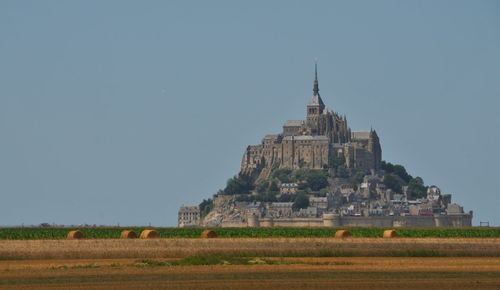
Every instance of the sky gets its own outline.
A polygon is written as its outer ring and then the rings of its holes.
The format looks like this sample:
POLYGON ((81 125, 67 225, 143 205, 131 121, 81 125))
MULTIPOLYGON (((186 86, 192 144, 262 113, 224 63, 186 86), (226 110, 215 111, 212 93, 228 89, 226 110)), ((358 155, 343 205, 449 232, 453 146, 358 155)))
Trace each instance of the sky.
POLYGON ((306 106, 312 93, 314 58, 318 57, 319 91, 327 107, 345 115, 352 130, 376 129, 381 141, 384 160, 404 165, 412 176, 421 176, 427 185, 436 185, 474 215, 473 225, 483 220, 500 227, 500 145, 500 1, 194 1, 19 1, 1 0, 0 10, 0 225, 30 225, 38 223, 177 226, 177 209, 182 205, 194 205, 211 196, 239 171, 242 155, 247 145, 260 143, 264 134, 279 133, 285 120, 306 118, 306 106))

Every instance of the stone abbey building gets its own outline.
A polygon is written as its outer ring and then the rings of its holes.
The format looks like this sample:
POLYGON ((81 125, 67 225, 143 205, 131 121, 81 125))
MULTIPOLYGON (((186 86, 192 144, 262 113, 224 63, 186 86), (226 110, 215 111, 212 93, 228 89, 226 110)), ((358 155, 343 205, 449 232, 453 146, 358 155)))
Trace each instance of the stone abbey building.
POLYGON ((330 155, 343 156, 348 168, 364 168, 374 173, 379 171, 381 160, 381 148, 377 134, 375 130, 365 131, 351 131, 348 125, 346 117, 326 108, 319 92, 316 64, 313 94, 306 109, 306 120, 292 120, 286 121, 280 134, 265 135, 260 145, 248 146, 244 154, 241 166, 241 173, 250 175, 258 181, 267 178, 273 168, 282 168, 297 169, 301 168, 316 169, 323 169, 328 163, 330 155))
POLYGON ((320 95, 316 65, 312 98, 306 106, 306 120, 290 120, 285 122, 282 132, 278 134, 266 135, 260 144, 247 147, 243 155, 238 182, 252 182, 253 188, 245 192, 241 188, 232 192, 221 190, 210 199, 204 201, 198 206, 182 206, 179 211, 179 227, 199 226, 210 227, 268 227, 272 226, 297 227, 370 226, 389 227, 419 226, 424 227, 442 226, 455 227, 472 226, 472 212, 466 213, 460 205, 451 202, 451 194, 442 194, 437 186, 424 186, 423 181, 420 177, 412 178, 401 165, 397 165, 406 174, 398 174, 394 169, 396 165, 382 162, 382 150, 376 131, 350 131, 346 117, 326 108, 320 95), (313 188, 307 179, 291 176, 300 172, 321 173, 325 179, 321 187, 313 188), (280 177, 277 173, 289 172, 286 178, 280 177), (294 205, 299 198, 303 201, 301 206, 294 205))

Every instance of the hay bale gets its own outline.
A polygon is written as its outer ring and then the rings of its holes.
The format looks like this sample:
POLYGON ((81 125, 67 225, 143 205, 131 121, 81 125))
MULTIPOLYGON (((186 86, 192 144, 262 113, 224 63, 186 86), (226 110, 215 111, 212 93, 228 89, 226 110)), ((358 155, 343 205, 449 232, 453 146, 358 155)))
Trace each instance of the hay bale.
POLYGON ((142 239, 159 238, 159 235, 157 231, 153 230, 145 230, 141 232, 140 238, 142 239))
POLYGON ((385 230, 383 234, 383 238, 393 238, 397 237, 397 232, 394 230, 385 230))
POLYGON ((132 239, 137 238, 137 236, 135 232, 130 230, 125 230, 121 232, 120 237, 122 239, 132 239))
POLYGON ((79 230, 76 230, 68 232, 67 237, 67 239, 82 239, 84 238, 84 234, 80 231, 79 230))
POLYGON ((215 231, 211 230, 204 230, 201 234, 201 238, 217 238, 217 233, 215 231))
POLYGON ((345 230, 337 230, 335 234, 335 238, 344 238, 351 237, 352 235, 349 231, 345 230))

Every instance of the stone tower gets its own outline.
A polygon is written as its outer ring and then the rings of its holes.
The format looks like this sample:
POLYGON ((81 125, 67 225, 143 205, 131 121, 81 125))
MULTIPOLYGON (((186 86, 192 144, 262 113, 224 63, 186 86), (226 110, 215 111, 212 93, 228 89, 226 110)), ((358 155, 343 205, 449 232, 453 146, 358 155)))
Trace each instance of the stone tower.
POLYGON ((317 75, 317 63, 315 63, 315 77, 313 89, 313 95, 307 107, 307 124, 311 131, 311 135, 315 135, 319 134, 320 122, 320 117, 323 113, 325 106, 323 102, 319 93, 319 87, 317 75))
POLYGON ((331 156, 344 157, 346 167, 363 168, 367 171, 378 171, 380 167, 381 155, 381 149, 376 131, 356 131, 352 132, 347 123, 347 118, 325 107, 324 103, 319 93, 318 75, 316 62, 313 94, 307 106, 307 113, 306 120, 287 120, 283 126, 283 131, 277 134, 271 134, 265 135, 260 145, 247 146, 242 159, 240 174, 246 174, 256 181, 267 179, 275 168, 285 168, 294 170, 302 168, 318 170, 329 167, 329 160, 331 156))

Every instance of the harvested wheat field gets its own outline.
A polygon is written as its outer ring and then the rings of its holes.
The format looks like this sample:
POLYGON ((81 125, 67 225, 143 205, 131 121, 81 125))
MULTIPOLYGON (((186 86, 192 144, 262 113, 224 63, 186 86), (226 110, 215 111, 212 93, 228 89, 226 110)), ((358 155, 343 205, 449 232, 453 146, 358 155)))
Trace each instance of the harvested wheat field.
POLYGON ((264 262, 252 265, 206 265, 198 266, 186 265, 176 266, 163 264, 142 266, 142 262, 131 259, 103 259, 34 261, 0 261, 0 288, 75 289, 79 288, 94 289, 149 289, 153 288, 250 289, 257 287, 265 287, 275 289, 321 289, 329 288, 360 289, 399 289, 403 288, 422 289, 498 289, 500 285, 500 258, 435 258, 338 257, 334 258, 284 258, 254 259, 264 262))
POLYGON ((500 285, 500 238, 472 238, 464 239, 440 238, 331 238, 243 238, 183 239, 94 239, 60 240, 0 240, 0 288, 75 289, 149 289, 153 288, 194 289, 251 289, 257 287, 265 287, 275 289, 322 289, 329 288, 352 289, 498 289, 500 285))
POLYGON ((180 258, 192 255, 200 255, 215 254, 243 256, 300 256, 309 257, 362 256, 418 256, 422 257, 459 256, 477 256, 500 257, 500 238, 396 238, 392 239, 374 238, 345 238, 339 239, 331 238, 226 238, 204 239, 96 239, 66 240, 0 240, 0 260, 11 259, 70 259, 103 258, 180 258))

